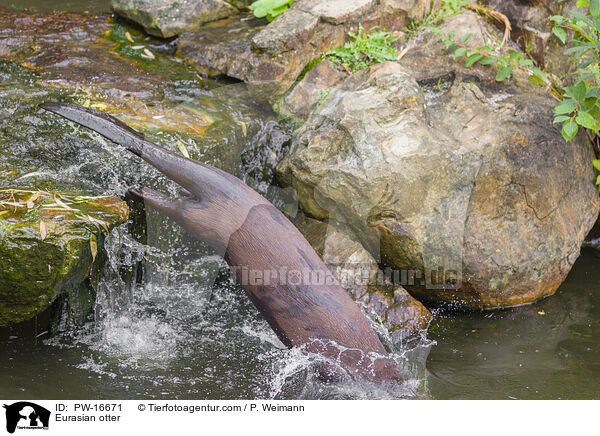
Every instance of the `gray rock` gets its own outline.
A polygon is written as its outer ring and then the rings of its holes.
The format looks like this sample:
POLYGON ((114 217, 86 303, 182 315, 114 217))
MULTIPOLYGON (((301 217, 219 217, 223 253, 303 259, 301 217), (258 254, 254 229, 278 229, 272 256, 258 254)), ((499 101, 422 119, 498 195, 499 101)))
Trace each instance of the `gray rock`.
POLYGON ((326 99, 331 88, 345 78, 347 74, 338 70, 334 64, 328 60, 323 60, 307 73, 304 77, 292 90, 277 107, 278 112, 295 118, 304 121, 315 107, 326 99))
POLYGON ((340 0, 332 0, 324 2, 319 0, 300 0, 295 4, 296 8, 307 12, 317 17, 324 21, 334 24, 340 24, 357 21, 370 11, 374 9, 377 3, 375 0, 356 0, 352 1, 340 0))
MULTIPOLYGON (((376 26, 392 31, 397 30, 406 25, 409 12, 387 2, 380 3, 372 0, 361 0, 356 2, 340 1, 325 2, 312 0, 300 0, 267 25, 264 20, 251 20, 230 19, 208 25, 194 32, 186 32, 179 38, 177 50, 178 55, 198 68, 201 72, 213 75, 227 75, 246 82, 253 93, 261 99, 273 101, 287 92, 301 74, 308 63, 318 58, 332 47, 345 44, 348 31, 356 32, 360 23, 367 30, 376 26)), ((414 15, 418 9, 425 11, 431 2, 424 0, 406 2, 414 15)))
MULTIPOLYGON (((290 152, 277 168, 281 181, 296 188, 302 209, 312 217, 340 222, 352 229, 376 259, 401 271, 417 271, 417 280, 407 288, 422 301, 444 302, 465 307, 490 308, 525 304, 555 292, 578 256, 581 243, 598 215, 598 194, 594 186, 593 151, 583 134, 567 144, 552 121, 553 99, 538 88, 519 83, 497 84, 494 69, 482 67, 467 69, 442 51, 434 36, 409 53, 401 64, 392 62, 361 70, 334 87, 297 133, 290 152)), ((453 23, 464 23, 477 44, 479 22, 472 13, 453 18, 453 23)))
POLYGON ((191 30, 204 23, 224 18, 239 13, 239 10, 224 0, 112 0, 111 6, 115 13, 139 24, 151 35, 165 38, 177 35, 186 30, 191 30))

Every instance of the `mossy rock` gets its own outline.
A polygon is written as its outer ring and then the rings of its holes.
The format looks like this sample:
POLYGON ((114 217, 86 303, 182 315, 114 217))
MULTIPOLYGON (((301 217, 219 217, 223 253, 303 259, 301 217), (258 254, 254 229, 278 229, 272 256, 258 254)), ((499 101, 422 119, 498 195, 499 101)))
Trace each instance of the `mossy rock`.
POLYGON ((30 319, 48 308, 59 295, 79 290, 83 281, 90 276, 94 267, 98 267, 98 252, 102 240, 111 228, 124 222, 128 217, 128 208, 124 202, 114 197, 83 197, 40 191, 2 188, 0 192, 0 328, 30 319))

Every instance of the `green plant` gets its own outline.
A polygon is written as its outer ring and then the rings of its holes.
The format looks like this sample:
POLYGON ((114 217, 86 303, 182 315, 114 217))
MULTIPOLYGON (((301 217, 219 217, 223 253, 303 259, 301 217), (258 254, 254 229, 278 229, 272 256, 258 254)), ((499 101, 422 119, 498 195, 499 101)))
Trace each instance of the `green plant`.
POLYGON ((256 17, 261 18, 266 17, 269 22, 273 21, 273 20, 285 10, 293 5, 294 0, 257 0, 252 3, 249 7, 253 12, 256 17))
POLYGON ((548 75, 534 64, 524 53, 511 49, 501 50, 502 44, 494 46, 487 44, 481 47, 472 48, 465 45, 471 35, 467 34, 460 40, 455 39, 455 32, 443 33, 439 28, 431 27, 432 32, 440 34, 440 40, 448 50, 454 49, 454 58, 464 57, 466 68, 478 63, 484 65, 495 65, 497 69, 496 80, 505 81, 516 68, 527 73, 531 82, 547 87, 557 97, 563 101, 554 108, 554 123, 562 123, 562 137, 568 141, 575 137, 581 126, 597 134, 600 128, 600 0, 578 0, 577 7, 586 8, 584 13, 569 10, 569 16, 556 15, 549 18, 554 24, 552 31, 562 43, 571 45, 565 52, 576 67, 573 85, 562 88, 562 92, 557 90, 548 75))
POLYGON ((322 105, 328 97, 333 87, 327 87, 329 88, 319 90, 318 93, 318 98, 316 104, 318 106, 322 105))
POLYGON ((600 0, 583 1, 579 0, 576 5, 581 8, 586 7, 585 13, 570 10, 568 17, 560 15, 553 16, 549 18, 554 24, 553 33, 563 44, 568 43, 572 46, 565 50, 576 69, 574 73, 575 77, 573 85, 564 88, 564 100, 554 109, 555 123, 563 123, 562 130, 563 137, 567 140, 573 139, 581 126, 597 133, 600 128, 599 122, 600 116, 600 0))
POLYGON ((343 47, 334 47, 326 53, 326 57, 333 62, 353 72, 377 63, 396 60, 399 55, 391 45, 397 38, 389 32, 382 31, 378 31, 368 34, 365 33, 361 25, 359 25, 358 33, 348 32, 352 40, 345 43, 343 47))
POLYGON ((465 34, 460 40, 455 39, 455 32, 451 31, 446 34, 440 29, 435 27, 430 30, 440 35, 440 42, 444 43, 446 50, 454 49, 453 56, 456 58, 465 57, 465 67, 470 67, 477 63, 484 65, 496 65, 498 69, 495 79, 500 82, 506 80, 512 73, 514 69, 519 68, 529 73, 529 80, 535 83, 548 86, 554 89, 545 72, 534 66, 533 61, 527 57, 525 53, 517 51, 513 49, 508 49, 501 51, 499 46, 493 46, 489 44, 482 46, 473 48, 466 45, 466 43, 473 34, 465 34))

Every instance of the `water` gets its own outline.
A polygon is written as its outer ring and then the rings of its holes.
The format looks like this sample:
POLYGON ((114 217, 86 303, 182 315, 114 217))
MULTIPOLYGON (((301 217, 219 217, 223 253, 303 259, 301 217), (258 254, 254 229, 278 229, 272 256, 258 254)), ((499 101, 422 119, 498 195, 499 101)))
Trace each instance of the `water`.
POLYGON ((438 341, 427 360, 428 384, 432 396, 445 399, 600 399, 600 381, 597 376, 600 369, 600 275, 597 265, 600 260, 599 255, 591 250, 585 250, 556 294, 532 305, 518 308, 493 312, 486 314, 438 315, 429 331, 429 337, 438 341))

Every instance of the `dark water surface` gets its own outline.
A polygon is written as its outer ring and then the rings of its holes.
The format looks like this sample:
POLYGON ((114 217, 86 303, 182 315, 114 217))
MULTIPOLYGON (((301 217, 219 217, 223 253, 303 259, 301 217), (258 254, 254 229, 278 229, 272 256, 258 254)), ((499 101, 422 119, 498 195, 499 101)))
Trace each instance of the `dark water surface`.
POLYGON ((585 249, 567 278, 555 295, 529 306, 493 312, 486 314, 438 315, 430 328, 428 336, 438 342, 432 349, 427 362, 429 391, 433 397, 447 399, 600 399, 600 256, 592 250, 585 249))

